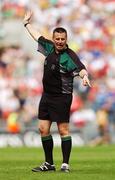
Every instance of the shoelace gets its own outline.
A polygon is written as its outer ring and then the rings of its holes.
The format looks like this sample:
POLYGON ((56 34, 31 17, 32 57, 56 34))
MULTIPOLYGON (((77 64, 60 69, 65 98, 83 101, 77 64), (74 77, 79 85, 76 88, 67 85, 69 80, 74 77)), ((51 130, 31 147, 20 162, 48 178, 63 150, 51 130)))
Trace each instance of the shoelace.
POLYGON ((40 167, 40 169, 44 170, 48 170, 48 168, 45 164, 44 162, 40 167))

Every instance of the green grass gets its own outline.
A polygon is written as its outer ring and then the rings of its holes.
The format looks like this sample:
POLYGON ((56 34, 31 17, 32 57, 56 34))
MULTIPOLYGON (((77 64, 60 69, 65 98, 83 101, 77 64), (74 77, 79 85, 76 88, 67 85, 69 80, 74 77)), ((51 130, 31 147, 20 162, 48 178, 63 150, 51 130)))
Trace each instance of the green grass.
POLYGON ((42 162, 44 158, 43 153, 41 148, 25 148, 27 147, 21 148, 1 148, 0 151, 0 180, 114 180, 115 178, 115 145, 110 146, 88 147, 74 147, 72 150, 70 162, 71 168, 71 172, 69 173, 62 173, 59 171, 62 157, 60 148, 54 148, 54 159, 56 166, 57 171, 56 172, 34 173, 30 170, 34 167, 42 162))

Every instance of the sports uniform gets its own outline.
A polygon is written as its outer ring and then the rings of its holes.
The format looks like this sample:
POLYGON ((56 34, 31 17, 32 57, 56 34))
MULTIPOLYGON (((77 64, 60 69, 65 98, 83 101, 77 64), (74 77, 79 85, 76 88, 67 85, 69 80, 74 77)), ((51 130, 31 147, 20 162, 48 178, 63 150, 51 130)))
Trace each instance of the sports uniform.
POLYGON ((73 78, 78 75, 81 70, 86 68, 85 67, 74 52, 66 46, 66 49, 65 49, 58 53, 56 53, 54 45, 52 41, 45 39, 42 35, 38 40, 38 51, 45 55, 44 69, 43 80, 43 93, 39 106, 39 111, 38 118, 44 120, 48 120, 56 122, 69 122, 69 118, 70 108, 72 100, 73 82, 73 78))

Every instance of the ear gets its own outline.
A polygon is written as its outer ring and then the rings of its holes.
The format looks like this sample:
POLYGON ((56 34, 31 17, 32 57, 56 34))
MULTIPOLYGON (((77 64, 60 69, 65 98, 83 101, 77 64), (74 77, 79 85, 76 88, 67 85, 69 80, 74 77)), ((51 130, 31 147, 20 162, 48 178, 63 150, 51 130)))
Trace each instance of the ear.
POLYGON ((53 35, 52 38, 53 42, 55 39, 53 35))

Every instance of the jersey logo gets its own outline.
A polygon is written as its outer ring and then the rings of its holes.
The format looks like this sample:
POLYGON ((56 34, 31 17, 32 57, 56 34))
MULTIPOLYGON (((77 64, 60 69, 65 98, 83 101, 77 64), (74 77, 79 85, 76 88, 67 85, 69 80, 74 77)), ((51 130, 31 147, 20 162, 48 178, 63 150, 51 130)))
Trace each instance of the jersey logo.
POLYGON ((51 70, 55 70, 55 64, 52 64, 51 69, 51 70))

